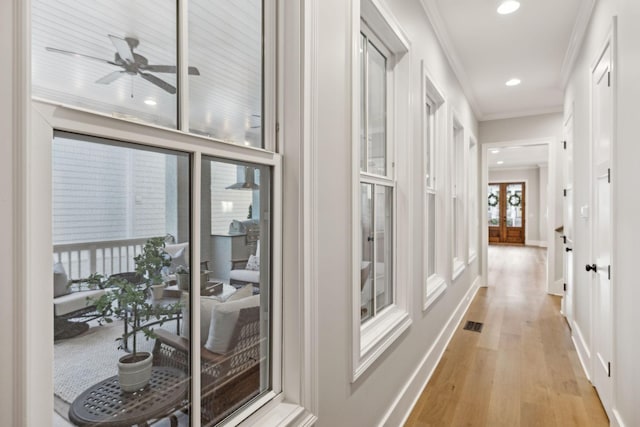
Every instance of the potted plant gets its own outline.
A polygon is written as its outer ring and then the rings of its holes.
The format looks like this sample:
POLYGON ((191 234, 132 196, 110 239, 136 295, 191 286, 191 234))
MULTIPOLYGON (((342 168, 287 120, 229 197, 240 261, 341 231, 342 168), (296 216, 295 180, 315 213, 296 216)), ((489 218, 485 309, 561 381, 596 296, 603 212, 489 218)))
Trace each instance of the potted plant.
POLYGON ((188 290, 189 288, 189 278, 190 280, 189 270, 185 267, 181 265, 177 267, 176 272, 176 279, 178 287, 181 290, 188 290))
POLYGON ((138 335, 141 331, 144 335, 145 339, 154 338, 153 327, 148 326, 150 319, 157 319, 151 323, 155 325, 160 325, 174 316, 180 309, 179 303, 167 305, 154 304, 148 300, 149 294, 153 286, 162 285, 162 268, 171 264, 163 250, 164 244, 164 238, 150 238, 145 244, 141 253, 134 258, 137 276, 141 278, 141 283, 135 283, 121 276, 115 275, 106 280, 105 287, 109 290, 94 301, 98 312, 100 316, 99 321, 109 323, 115 318, 122 320, 125 324, 124 333, 117 339, 119 342, 118 349, 125 349, 124 341, 132 338, 132 352, 120 358, 118 364, 118 372, 120 385, 123 391, 130 392, 143 388, 149 381, 151 374, 152 356, 150 352, 138 352, 138 335))

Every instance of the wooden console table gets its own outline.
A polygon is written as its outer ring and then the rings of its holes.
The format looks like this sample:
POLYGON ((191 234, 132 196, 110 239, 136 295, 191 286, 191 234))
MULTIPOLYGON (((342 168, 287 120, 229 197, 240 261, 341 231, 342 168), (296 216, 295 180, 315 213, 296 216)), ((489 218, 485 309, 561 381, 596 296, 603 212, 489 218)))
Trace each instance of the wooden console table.
POLYGON ((153 366, 150 383, 141 391, 126 393, 121 391, 117 376, 110 377, 98 383, 86 390, 77 397, 72 404, 69 411, 69 420, 77 426, 125 427, 135 425, 147 427, 150 421, 170 417, 172 427, 177 427, 177 420, 174 413, 187 405, 186 399, 189 381, 185 373, 175 368, 153 366))

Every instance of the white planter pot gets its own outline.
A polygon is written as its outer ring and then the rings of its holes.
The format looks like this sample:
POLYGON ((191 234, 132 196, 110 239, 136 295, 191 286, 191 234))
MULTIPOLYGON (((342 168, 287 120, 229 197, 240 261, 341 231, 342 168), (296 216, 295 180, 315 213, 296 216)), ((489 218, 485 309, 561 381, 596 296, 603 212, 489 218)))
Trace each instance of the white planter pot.
POLYGON ((152 362, 153 358, 152 354, 147 352, 140 352, 135 355, 139 357, 144 356, 144 359, 136 362, 128 362, 127 360, 133 358, 133 354, 126 355, 120 358, 118 364, 118 377, 121 389, 125 392, 133 392, 144 388, 149 382, 151 375, 152 362))
POLYGON ((156 285, 151 285, 152 297, 153 300, 158 300, 162 299, 165 286, 164 284, 160 284, 156 285))
POLYGON ((185 290, 185 291, 189 290, 189 279, 190 277, 189 273, 177 273, 176 275, 178 288, 181 290, 185 290))

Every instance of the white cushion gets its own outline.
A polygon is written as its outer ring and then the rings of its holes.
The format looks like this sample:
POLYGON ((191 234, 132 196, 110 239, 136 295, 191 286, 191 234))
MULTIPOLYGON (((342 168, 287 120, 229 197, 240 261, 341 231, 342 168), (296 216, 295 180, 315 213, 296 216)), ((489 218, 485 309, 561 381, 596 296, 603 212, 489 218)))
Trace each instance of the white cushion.
POLYGON ((68 277, 65 271, 64 266, 61 262, 56 262, 53 267, 53 279, 54 293, 54 297, 57 297, 68 294, 70 291, 67 286, 68 284, 68 277))
POLYGON ((260 267, 260 261, 259 257, 254 255, 250 255, 246 265, 246 270, 259 271, 260 267))
POLYGON ((75 292, 54 298, 54 316, 60 316, 65 315, 87 307, 93 305, 93 300, 98 298, 105 293, 105 289, 99 289, 97 290, 81 291, 75 292))
POLYGON ((245 270, 242 269, 238 270, 230 270, 230 279, 235 280, 259 284, 260 273, 259 271, 249 270, 245 270))
POLYGON ((260 295, 255 295, 249 297, 216 305, 213 309, 207 342, 206 341, 205 348, 215 353, 224 354, 228 352, 233 332, 241 309, 246 308, 259 306, 260 302, 260 295))
MULTIPOLYGON (((211 322, 213 307, 222 303, 213 297, 202 296, 200 299, 200 346, 204 345, 207 340, 209 333, 209 329, 211 322)), ((188 339, 190 338, 190 321, 189 298, 189 293, 183 292, 181 296, 180 301, 182 308, 182 319, 180 335, 188 339)))
POLYGON ((173 244, 169 244, 165 245, 164 250, 172 259, 172 263, 169 268, 171 273, 175 272, 175 269, 180 265, 184 265, 187 269, 189 266, 189 245, 188 241, 183 243, 173 244))

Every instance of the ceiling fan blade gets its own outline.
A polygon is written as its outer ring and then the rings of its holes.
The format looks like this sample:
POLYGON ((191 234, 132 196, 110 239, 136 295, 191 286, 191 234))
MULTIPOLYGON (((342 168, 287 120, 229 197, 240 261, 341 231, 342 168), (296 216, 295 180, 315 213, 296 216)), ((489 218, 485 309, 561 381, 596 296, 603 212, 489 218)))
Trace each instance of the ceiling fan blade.
POLYGON ((109 74, 108 74, 96 81, 96 83, 103 84, 108 84, 116 80, 125 74, 126 74, 126 71, 122 70, 124 71, 115 71, 109 74))
POLYGON ((122 38, 113 35, 109 35, 110 40, 115 47, 121 59, 129 63, 134 63, 135 61, 131 47, 128 42, 128 41, 122 38))
POLYGON ((119 65, 114 62, 100 58, 74 52, 59 49, 50 47, 46 47, 46 50, 51 52, 64 54, 67 55, 97 61, 113 65, 119 65))
MULTIPOLYGON (((144 69, 147 71, 162 73, 176 73, 177 67, 168 65, 147 65, 144 69)), ((195 67, 189 66, 188 71, 189 75, 200 75, 199 70, 195 67)))
POLYGON ((171 94, 174 94, 178 91, 175 87, 161 79, 151 74, 143 73, 145 72, 139 72, 140 76, 151 83, 161 88, 171 94))

